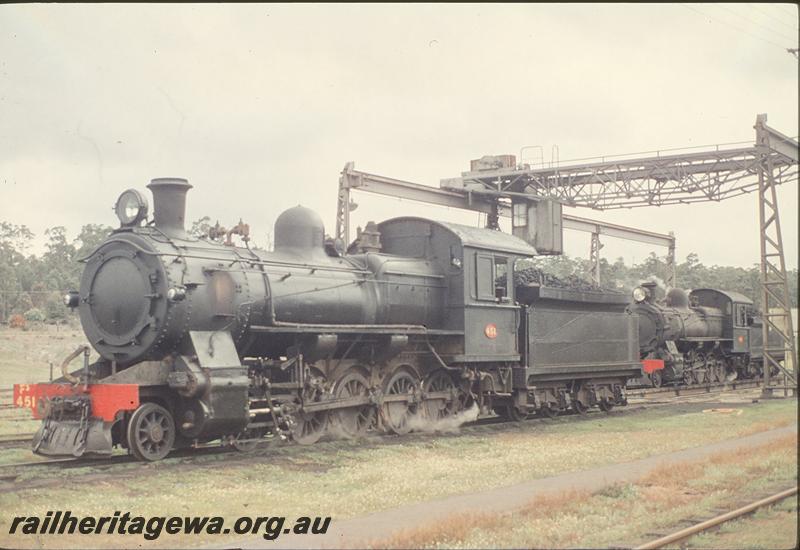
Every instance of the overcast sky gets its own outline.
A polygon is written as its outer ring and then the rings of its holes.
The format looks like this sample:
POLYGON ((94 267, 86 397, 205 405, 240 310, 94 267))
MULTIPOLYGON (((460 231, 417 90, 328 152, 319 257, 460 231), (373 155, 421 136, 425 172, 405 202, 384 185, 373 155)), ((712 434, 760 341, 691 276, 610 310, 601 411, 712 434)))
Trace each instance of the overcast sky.
MULTIPOLYGON (((0 220, 29 226, 37 235, 39 251, 46 226, 65 225, 74 236, 83 223, 116 223, 111 207, 124 188, 144 188, 152 177, 185 176, 194 186, 189 198, 188 219, 208 215, 229 226, 243 217, 262 245, 278 213, 299 203, 317 210, 333 233, 338 175, 347 160, 358 169, 431 185, 467 170, 471 159, 487 154, 518 154, 522 146, 543 145, 547 161, 555 144, 562 159, 751 140, 757 113, 768 113, 769 125, 790 136, 798 136, 798 61, 785 48, 797 48, 798 9, 792 4, 556 5, 51 5, 0 5, 0 220)), ((695 251, 706 264, 752 266, 759 258, 756 196, 751 195, 721 203, 605 212, 567 208, 570 213, 677 235, 678 258, 695 251)), ((420 215, 476 224, 478 215, 357 193, 353 224, 401 215, 420 215)), ((782 186, 779 197, 788 265, 797 267, 797 180, 782 186)), ((603 256, 640 262, 654 247, 607 239, 603 256)), ((566 253, 588 257, 589 235, 566 232, 566 253)))

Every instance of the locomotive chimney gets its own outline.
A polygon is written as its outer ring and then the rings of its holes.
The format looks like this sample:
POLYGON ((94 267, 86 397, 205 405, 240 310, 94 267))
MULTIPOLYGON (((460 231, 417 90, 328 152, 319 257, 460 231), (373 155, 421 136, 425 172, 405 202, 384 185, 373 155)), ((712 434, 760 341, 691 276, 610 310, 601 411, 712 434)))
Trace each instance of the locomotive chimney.
POLYGON ((167 235, 171 237, 183 238, 186 236, 184 224, 185 218, 186 197, 188 190, 192 188, 186 179, 178 178, 158 178, 152 180, 148 187, 153 193, 155 226, 167 235))
POLYGON ((656 295, 658 284, 654 281, 645 281, 647 282, 642 282, 640 286, 644 287, 648 291, 648 295, 646 301, 650 303, 653 303, 657 301, 657 295, 656 295))

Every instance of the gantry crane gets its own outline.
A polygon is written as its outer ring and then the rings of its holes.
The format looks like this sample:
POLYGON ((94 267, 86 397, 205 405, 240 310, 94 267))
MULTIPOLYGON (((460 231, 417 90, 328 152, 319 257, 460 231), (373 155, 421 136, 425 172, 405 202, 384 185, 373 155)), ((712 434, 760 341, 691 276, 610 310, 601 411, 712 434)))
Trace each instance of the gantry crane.
POLYGON ((758 197, 761 252, 761 299, 764 317, 763 330, 765 373, 764 393, 770 394, 770 366, 781 370, 797 387, 797 359, 776 191, 776 185, 798 179, 798 141, 768 127, 766 114, 757 115, 755 144, 739 143, 611 157, 602 157, 546 166, 516 165, 510 155, 474 162, 469 171, 456 178, 442 179, 438 188, 356 171, 350 162, 343 169, 339 184, 336 237, 346 244, 350 242, 349 214, 351 207, 350 191, 358 190, 411 200, 486 213, 488 227, 496 227, 499 216, 512 216, 512 229, 544 253, 561 253, 561 228, 587 231, 592 234, 590 257, 593 263, 592 277, 599 282, 600 236, 606 235, 664 246, 668 248, 666 283, 675 287, 675 235, 665 235, 562 214, 561 205, 601 210, 720 201, 756 191, 758 197), (788 372, 779 362, 780 355, 788 357, 795 372, 788 372), (775 347, 769 346, 771 333, 779 335, 782 345, 775 347))

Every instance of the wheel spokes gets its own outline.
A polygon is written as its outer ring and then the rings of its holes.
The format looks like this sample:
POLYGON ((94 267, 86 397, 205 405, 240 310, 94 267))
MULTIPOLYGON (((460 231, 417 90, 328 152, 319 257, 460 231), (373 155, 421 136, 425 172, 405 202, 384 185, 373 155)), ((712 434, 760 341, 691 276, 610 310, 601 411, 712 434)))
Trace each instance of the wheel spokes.
MULTIPOLYGON (((426 398, 423 406, 426 414, 430 420, 437 421, 444 419, 456 413, 460 407, 460 402, 452 397, 444 397, 438 396, 431 398, 426 398)), ((425 383, 425 394, 436 393, 455 393, 456 387, 452 380, 448 374, 440 370, 432 374, 425 383)))
POLYGON ((171 414, 164 408, 154 403, 144 403, 130 418, 127 431, 129 448, 138 458, 146 460, 157 460, 163 458, 171 450, 175 437, 174 426, 171 414))
POLYGON ((414 396, 419 386, 419 381, 415 376, 410 368, 400 367, 389 379, 385 386, 386 396, 391 397, 402 396, 407 400, 391 400, 385 403, 382 408, 383 415, 387 428, 397 434, 407 433, 411 429, 409 419, 417 413, 418 406, 414 401, 414 396))
MULTIPOLYGON (((352 437, 361 435, 371 427, 374 411, 372 405, 357 405, 336 410, 332 413, 334 419, 345 435, 352 437)), ((335 397, 347 399, 347 398, 366 397, 370 394, 367 380, 357 371, 353 370, 340 379, 335 390, 335 397)))

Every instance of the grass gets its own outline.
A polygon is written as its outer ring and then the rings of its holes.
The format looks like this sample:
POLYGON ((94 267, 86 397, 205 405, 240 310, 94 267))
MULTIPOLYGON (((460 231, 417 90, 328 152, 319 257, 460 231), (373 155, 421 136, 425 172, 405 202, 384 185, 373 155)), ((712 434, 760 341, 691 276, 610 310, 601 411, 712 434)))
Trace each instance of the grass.
MULTIPOLYGON (((14 384, 21 383, 47 382, 50 378, 50 363, 53 363, 53 378, 60 377, 60 362, 80 345, 85 344, 85 338, 82 331, 78 328, 66 326, 43 325, 26 331, 0 327, 0 388, 11 390, 14 384)), ((34 432, 39 427, 39 421, 25 420, 30 414, 20 409, 0 410, 0 435, 14 435, 34 432)), ((76 359, 71 366, 72 370, 80 368, 82 359, 76 359)), ((97 356, 93 351, 91 361, 95 360, 97 356)), ((0 464, 4 460, 0 454, 0 464)))
MULTIPOLYGON (((7 409, 0 411, 0 436, 10 436, 34 433, 40 425, 40 421, 32 419, 31 413, 27 410, 23 411, 14 409, 10 411, 7 409)), ((2 462, 2 452, 0 452, 0 462, 2 462)))
POLYGON ((687 548, 744 550, 771 549, 781 548, 789 549, 798 547, 798 533, 797 516, 798 512, 797 499, 793 497, 772 506, 758 510, 751 516, 726 523, 716 531, 702 534, 686 541, 687 548))
MULTIPOLYGON (((520 510, 510 514, 459 514, 433 524, 401 533, 382 541, 373 541, 371 547, 384 548, 552 548, 573 547, 598 548, 644 542, 655 537, 646 534, 654 530, 672 530, 682 520, 713 515, 716 508, 734 508, 738 499, 752 499, 754 494, 777 487, 783 488, 797 483, 796 434, 760 446, 715 455, 705 460, 657 467, 637 483, 616 485, 595 493, 570 492, 536 499, 520 510)), ((740 539, 736 547, 718 542, 731 542, 747 528, 743 524, 719 535, 699 539, 695 544, 715 548, 782 547, 783 541, 796 542, 796 531, 765 535, 758 530, 747 532, 747 544, 740 539)), ((788 513, 768 520, 781 525, 789 522, 788 513)))
MULTIPOLYGON (((16 383, 24 383, 45 382, 49 380, 50 363, 53 363, 54 378, 60 376, 59 368, 62 360, 79 346, 86 343, 85 336, 80 328, 66 326, 45 325, 25 331, 18 329, 0 328, 0 388, 10 388, 16 383)), ((72 366, 73 369, 81 367, 80 359, 76 359, 72 366)), ((96 360, 97 354, 93 353, 91 360, 96 360)))
MULTIPOLYGON (((764 430, 796 422, 797 408, 795 399, 742 405, 742 415, 705 414, 695 407, 695 411, 666 408, 596 414, 587 419, 571 418, 530 422, 504 433, 472 433, 450 438, 424 437, 396 444, 365 447, 357 441, 298 449, 277 449, 261 460, 243 463, 227 461, 222 457, 199 457, 190 465, 166 469, 164 464, 115 468, 114 473, 139 472, 135 477, 86 481, 79 476, 93 472, 93 468, 53 472, 57 487, 0 494, 0 546, 29 547, 36 545, 70 547, 93 545, 160 547, 196 545, 213 542, 195 537, 165 536, 151 543, 138 537, 122 538, 99 535, 88 537, 44 537, 39 541, 7 536, 10 509, 24 515, 43 514, 57 507, 82 514, 109 515, 118 510, 145 515, 223 515, 229 519, 247 515, 282 515, 290 518, 307 515, 333 515, 334 521, 425 500, 499 487, 565 472, 642 458, 743 435, 755 425, 764 430)), ((492 546, 473 538, 473 546, 492 546)))

